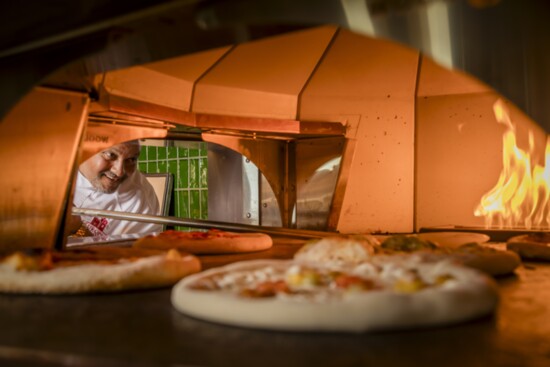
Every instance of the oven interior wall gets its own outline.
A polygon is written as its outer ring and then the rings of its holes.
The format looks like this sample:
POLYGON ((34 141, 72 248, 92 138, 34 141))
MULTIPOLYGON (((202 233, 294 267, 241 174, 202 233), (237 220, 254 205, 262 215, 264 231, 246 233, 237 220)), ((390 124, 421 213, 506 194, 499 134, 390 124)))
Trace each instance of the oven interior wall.
MULTIPOLYGON (((507 128, 496 120, 492 105, 503 97, 486 85, 468 75, 441 67, 425 57, 420 68, 419 82, 416 101, 415 196, 415 231, 425 227, 460 226, 481 228, 485 226, 484 218, 474 216, 474 211, 482 196, 496 184, 503 169, 503 135, 507 128)), ((531 151, 534 158, 532 164, 544 165, 544 154, 547 138, 545 131, 514 105, 507 101, 511 120, 515 127, 519 149, 531 151), (533 134, 534 147, 530 147, 529 133, 533 134)))

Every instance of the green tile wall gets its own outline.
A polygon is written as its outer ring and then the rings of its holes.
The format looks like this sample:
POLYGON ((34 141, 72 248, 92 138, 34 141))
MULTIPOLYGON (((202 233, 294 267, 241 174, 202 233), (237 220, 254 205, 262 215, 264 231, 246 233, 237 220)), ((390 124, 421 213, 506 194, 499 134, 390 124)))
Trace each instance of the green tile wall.
MULTIPOLYGON (((202 219, 208 219, 208 191, 207 172, 208 164, 206 143, 198 142, 175 142, 175 146, 152 146, 143 144, 138 162, 138 169, 145 173, 172 173, 174 181, 174 187, 169 215, 183 218, 202 219)), ((188 228, 175 227, 182 230, 188 228)))

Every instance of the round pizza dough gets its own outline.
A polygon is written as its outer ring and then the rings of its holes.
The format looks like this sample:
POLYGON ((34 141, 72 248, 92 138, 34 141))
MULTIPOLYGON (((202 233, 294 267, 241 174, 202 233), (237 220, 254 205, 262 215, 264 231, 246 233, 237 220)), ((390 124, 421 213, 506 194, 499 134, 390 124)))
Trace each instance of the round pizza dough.
POLYGON ((0 265, 0 292, 28 294, 69 294, 99 292, 109 292, 133 289, 152 288, 172 285, 187 275, 200 271, 200 261, 193 255, 181 255, 173 251, 166 254, 145 257, 134 260, 122 260, 118 262, 105 264, 93 262, 74 266, 64 266, 42 271, 16 271, 5 265, 0 265))
MULTIPOLYGON (((266 298, 251 298, 238 295, 239 287, 230 285, 232 278, 238 279, 237 273, 245 272, 250 277, 262 278, 261 269, 269 268, 283 271, 296 262, 277 260, 258 260, 236 263, 190 276, 177 283, 173 288, 171 298, 173 306, 181 312, 194 317, 214 322, 245 327, 292 331, 357 332, 414 328, 457 323, 492 313, 496 308, 498 301, 498 291, 495 284, 491 279, 476 271, 451 264, 447 262, 414 264, 414 269, 428 275, 451 274, 456 279, 441 286, 428 288, 412 293, 400 293, 390 289, 379 289, 361 292, 352 292, 333 295, 321 294, 317 297, 278 295, 266 298), (203 280, 222 275, 226 286, 223 290, 209 290, 197 289, 195 285, 203 280)), ((391 272, 392 267, 400 267, 389 261, 384 271, 391 272)))

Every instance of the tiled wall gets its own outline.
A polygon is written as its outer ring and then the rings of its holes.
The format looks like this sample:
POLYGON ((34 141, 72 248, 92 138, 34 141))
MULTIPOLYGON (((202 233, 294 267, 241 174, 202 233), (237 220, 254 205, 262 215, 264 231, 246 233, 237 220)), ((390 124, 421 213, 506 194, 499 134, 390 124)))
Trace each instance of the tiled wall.
MULTIPOLYGON (((142 144, 138 167, 140 171, 146 173, 173 173, 174 187, 171 203, 171 209, 169 215, 183 218, 202 219, 208 218, 207 145, 202 142, 161 142, 161 146, 148 145, 147 141, 142 144)), ((160 143, 155 140, 155 144, 160 143)))

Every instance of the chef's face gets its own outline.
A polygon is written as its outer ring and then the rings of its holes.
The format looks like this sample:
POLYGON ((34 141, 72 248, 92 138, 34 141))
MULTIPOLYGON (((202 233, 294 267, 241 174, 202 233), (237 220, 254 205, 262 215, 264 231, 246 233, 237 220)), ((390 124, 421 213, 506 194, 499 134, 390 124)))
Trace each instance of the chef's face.
POLYGON ((115 192, 122 182, 135 172, 140 151, 140 145, 134 142, 125 142, 127 143, 118 144, 96 154, 80 165, 80 172, 87 178, 96 189, 102 192, 109 193, 115 192))

